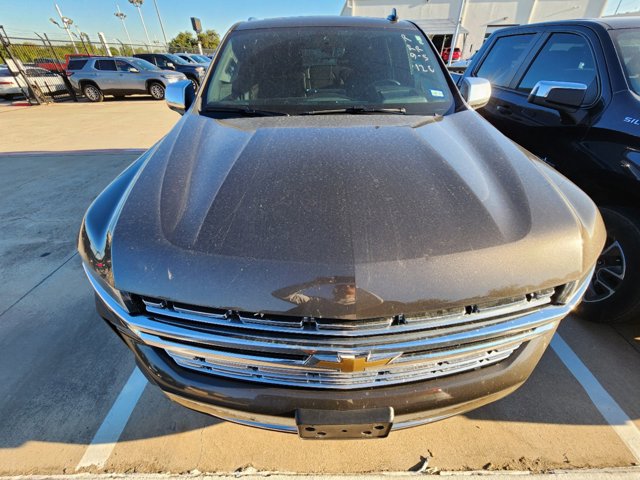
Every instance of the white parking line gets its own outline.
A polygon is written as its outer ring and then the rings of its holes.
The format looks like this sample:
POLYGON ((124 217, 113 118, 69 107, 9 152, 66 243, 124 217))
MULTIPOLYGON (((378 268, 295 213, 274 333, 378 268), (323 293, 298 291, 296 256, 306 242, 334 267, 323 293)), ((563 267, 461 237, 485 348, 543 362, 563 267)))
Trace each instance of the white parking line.
POLYGON ((560 359, 582 386, 596 407, 605 419, 609 423, 629 449, 637 461, 640 462, 640 431, 616 402, 557 332, 551 342, 551 346, 560 359))
POLYGON ((77 466, 75 471, 88 467, 94 466, 99 468, 103 467, 111 454, 133 410, 144 390, 147 380, 136 366, 111 408, 77 466))

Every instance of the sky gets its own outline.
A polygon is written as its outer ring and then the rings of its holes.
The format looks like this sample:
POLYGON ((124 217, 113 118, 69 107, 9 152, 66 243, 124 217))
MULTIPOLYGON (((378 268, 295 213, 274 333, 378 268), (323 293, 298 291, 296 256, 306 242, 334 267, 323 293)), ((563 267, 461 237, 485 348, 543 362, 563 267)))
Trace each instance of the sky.
MULTIPOLYGON (((117 39, 126 43, 126 37, 120 20, 114 16, 117 4, 126 16, 125 22, 134 43, 145 43, 145 36, 137 9, 126 0, 0 0, 0 25, 4 25, 9 37, 35 37, 33 32, 46 33, 52 38, 66 39, 66 33, 58 28, 49 21, 50 16, 59 21, 54 4, 58 3, 64 16, 71 18, 74 22, 73 31, 78 27, 82 31, 88 33, 92 39, 97 39, 97 32, 104 32, 108 40, 112 42, 117 39)), ((156 0, 163 20, 168 40, 181 31, 191 30, 190 16, 201 18, 203 29, 212 28, 222 35, 235 22, 252 17, 264 18, 269 17, 299 15, 335 15, 340 13, 345 0, 156 0)), ((144 0, 141 10, 152 42, 156 40, 162 41, 162 34, 154 6, 153 0, 144 0)), ((630 11, 640 7, 640 0, 609 0, 604 14, 612 14, 616 9, 620 12, 630 11)))
MULTIPOLYGON (((35 37, 33 32, 46 33, 52 38, 66 39, 66 33, 48 21, 51 16, 60 23, 54 4, 58 4, 64 16, 71 18, 74 22, 72 29, 77 25, 82 31, 97 39, 97 32, 104 32, 109 42, 117 39, 126 42, 126 38, 121 21, 114 15, 118 4, 121 11, 127 15, 125 22, 134 43, 143 43, 145 36, 137 9, 126 0, 0 0, 0 25, 4 26, 9 36, 35 37)), ((345 0, 156 0, 168 39, 172 38, 180 31, 191 30, 190 16, 201 18, 203 29, 214 29, 222 36, 235 22, 254 17, 260 18, 299 15, 338 15, 341 11, 345 0)), ((151 41, 162 40, 162 34, 154 6, 153 0, 144 0, 141 10, 151 41)))

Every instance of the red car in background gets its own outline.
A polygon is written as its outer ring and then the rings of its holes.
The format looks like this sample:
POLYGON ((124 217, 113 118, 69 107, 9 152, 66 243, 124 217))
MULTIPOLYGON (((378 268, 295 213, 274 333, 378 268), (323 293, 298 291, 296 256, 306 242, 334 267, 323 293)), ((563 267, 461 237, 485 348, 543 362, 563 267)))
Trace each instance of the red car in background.
POLYGON ((51 58, 36 58, 33 62, 36 67, 42 68, 48 70, 52 72, 58 72, 63 73, 66 71, 68 63, 70 58, 83 57, 88 57, 91 55, 83 54, 65 54, 65 63, 63 64, 59 63, 58 60, 51 58))
MULTIPOLYGON (((446 47, 448 48, 443 49, 441 56, 442 56, 443 61, 448 62, 450 53, 450 47, 446 47)), ((461 59, 461 49, 459 48, 455 48, 453 54, 453 61, 456 61, 461 59)))

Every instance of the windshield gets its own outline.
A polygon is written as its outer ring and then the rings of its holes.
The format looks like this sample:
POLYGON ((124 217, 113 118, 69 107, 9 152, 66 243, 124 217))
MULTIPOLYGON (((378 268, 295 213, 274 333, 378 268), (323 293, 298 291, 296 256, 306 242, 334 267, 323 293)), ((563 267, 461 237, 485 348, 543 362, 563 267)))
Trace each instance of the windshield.
POLYGON ((128 58, 127 61, 134 65, 134 66, 140 70, 153 71, 160 70, 157 66, 145 60, 136 58, 128 58))
POLYGON ((174 54, 165 54, 165 56, 169 58, 174 64, 175 64, 187 65, 191 63, 174 54))
POLYGON ((204 110, 239 108, 252 108, 290 114, 318 113, 328 110, 370 111, 376 109, 401 109, 408 114, 430 115, 447 113, 453 107, 453 99, 444 75, 428 42, 416 29, 307 27, 303 28, 283 28, 236 31, 229 36, 215 64, 215 70, 207 87, 204 110))
POLYGON ((635 93, 640 95, 640 29, 625 29, 612 32, 616 45, 624 67, 625 74, 628 80, 630 87, 635 93))

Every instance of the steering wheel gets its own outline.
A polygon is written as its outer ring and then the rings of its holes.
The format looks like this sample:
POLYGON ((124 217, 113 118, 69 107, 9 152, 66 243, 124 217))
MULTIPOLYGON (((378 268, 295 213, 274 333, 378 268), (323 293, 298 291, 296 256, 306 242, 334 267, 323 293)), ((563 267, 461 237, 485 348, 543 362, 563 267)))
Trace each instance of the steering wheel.
POLYGON ((392 86, 401 86, 401 84, 399 81, 392 79, 381 79, 375 81, 370 84, 371 85, 375 87, 392 86))

